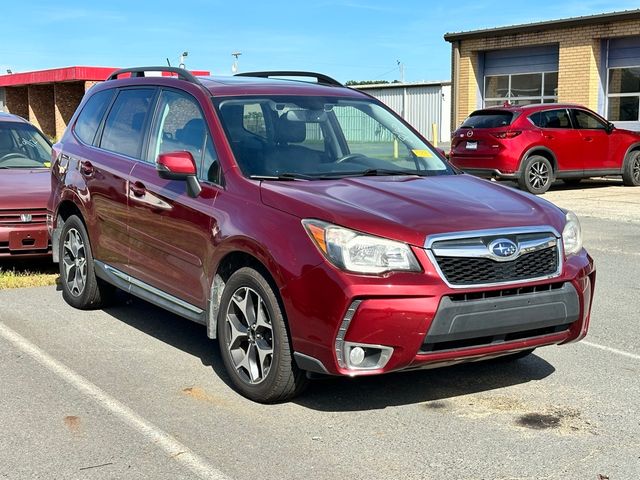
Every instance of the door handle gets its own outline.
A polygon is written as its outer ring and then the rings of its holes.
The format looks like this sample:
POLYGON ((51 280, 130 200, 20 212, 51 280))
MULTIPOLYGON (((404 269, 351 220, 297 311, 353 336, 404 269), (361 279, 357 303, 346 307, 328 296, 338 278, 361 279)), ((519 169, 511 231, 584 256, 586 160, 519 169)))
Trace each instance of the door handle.
POLYGON ((593 141, 593 138, 591 137, 583 137, 584 140, 588 142, 589 142, 593 141))
POLYGON ((130 189, 134 196, 139 197, 143 197, 146 193, 146 187, 141 182, 137 181, 135 183, 131 184, 130 185, 130 189))
POLYGON ((85 161, 81 163, 80 168, 82 174, 86 176, 91 176, 94 172, 94 168, 90 161, 85 161))
POLYGON ((550 140, 554 139, 554 136, 552 135, 546 134, 545 133, 544 138, 550 140))

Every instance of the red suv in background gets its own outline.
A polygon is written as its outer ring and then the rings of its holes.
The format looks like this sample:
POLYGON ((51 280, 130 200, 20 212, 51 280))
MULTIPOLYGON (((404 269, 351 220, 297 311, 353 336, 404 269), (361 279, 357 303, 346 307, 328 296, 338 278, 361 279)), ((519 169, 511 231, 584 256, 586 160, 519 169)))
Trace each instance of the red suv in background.
POLYGON ((51 144, 39 130, 21 117, 0 112, 0 259, 20 259, 50 256, 51 251, 46 222, 46 211, 51 185, 49 168, 51 157, 51 144))
POLYGON ((315 83, 268 78, 284 72, 262 72, 227 78, 196 78, 184 70, 150 67, 120 71, 88 92, 53 154, 52 193, 49 205, 55 262, 59 262, 63 298, 79 309, 99 308, 111 299, 116 287, 206 326, 209 337, 218 338, 222 359, 236 388, 247 397, 264 403, 288 399, 301 390, 310 374, 365 375, 438 366, 505 355, 515 358, 531 353, 536 347, 579 341, 587 332, 595 278, 594 263, 583 248, 577 216, 517 191, 459 173, 422 137, 386 106, 362 92, 346 88, 325 75, 296 72, 285 74, 315 78, 315 83), (180 78, 144 77, 146 70, 171 70, 180 78), (123 73, 134 77, 117 79, 123 73))
POLYGON ((577 105, 541 104, 521 106, 493 107, 473 112, 452 135, 450 161, 465 172, 480 176, 516 180, 522 189, 535 194, 545 193, 556 178, 571 184, 577 183, 583 178, 608 175, 621 175, 625 185, 640 186, 640 134, 617 128, 592 111, 577 105))

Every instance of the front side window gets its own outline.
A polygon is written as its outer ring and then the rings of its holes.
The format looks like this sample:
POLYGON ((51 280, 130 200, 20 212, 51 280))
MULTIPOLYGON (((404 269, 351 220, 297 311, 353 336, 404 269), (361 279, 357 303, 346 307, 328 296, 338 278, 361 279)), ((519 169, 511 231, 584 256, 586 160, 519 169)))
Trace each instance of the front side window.
POLYGON ((111 89, 98 92, 89 98, 78 117, 74 127, 74 132, 79 139, 84 143, 88 145, 92 145, 95 139, 96 133, 105 112, 109 105, 115 91, 111 89))
POLYGON ((484 106, 487 107, 504 105, 506 103, 513 105, 521 105, 557 102, 558 72, 543 72, 539 73, 494 75, 485 77, 484 98, 484 106))
POLYGON ((157 118, 152 131, 152 147, 150 151, 150 161, 155 163, 159 154, 163 153, 185 151, 190 152, 195 160, 200 178, 218 183, 218 169, 216 169, 217 159, 215 152, 204 117, 198 104, 190 95, 171 90, 163 90, 160 96, 157 118))
POLYGON ((555 110, 551 110, 538 112, 529 117, 534 124, 541 128, 572 128, 572 126, 568 112, 566 109, 559 109, 555 110))
POLYGON ((416 175, 429 175, 452 174, 453 170, 436 152, 396 116, 375 101, 315 96, 268 96, 264 97, 238 97, 213 99, 237 162, 246 176, 275 177, 302 177, 306 179, 333 178, 348 176, 405 174, 416 175), (243 117, 245 104, 259 104, 265 116, 265 124, 273 126, 264 130, 266 137, 248 129, 243 117))
POLYGON ((611 121, 632 121, 636 122, 640 120, 640 67, 629 67, 627 68, 613 68, 609 69, 608 84, 608 93, 607 97, 608 105, 608 119, 611 121))
POLYGON ((37 129, 30 125, 25 123, 11 122, 0 122, 0 169, 27 168, 43 168, 48 167, 51 160, 51 145, 37 129))
POLYGON ((589 112, 583 110, 579 110, 575 109, 577 110, 573 110, 574 118, 575 118, 576 128, 581 129, 593 129, 604 130, 608 127, 604 122, 593 114, 589 112))
POLYGON ((141 158, 144 134, 144 128, 155 93, 155 89, 128 89, 119 92, 107 117, 101 139, 101 148, 134 158, 141 158))

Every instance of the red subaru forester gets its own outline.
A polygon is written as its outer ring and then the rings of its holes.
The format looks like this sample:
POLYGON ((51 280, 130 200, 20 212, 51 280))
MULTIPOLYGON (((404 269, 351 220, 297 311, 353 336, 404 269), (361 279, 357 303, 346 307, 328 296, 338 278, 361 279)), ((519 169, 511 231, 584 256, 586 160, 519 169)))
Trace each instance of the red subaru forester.
POLYGON ((560 179, 570 184, 576 184, 583 178, 610 175, 621 175, 625 185, 640 186, 640 133, 618 128, 587 108, 577 105, 549 104, 521 106, 493 107, 473 112, 452 135, 450 158, 452 164, 468 173, 486 177, 517 180, 520 188, 534 194, 541 194, 547 191, 555 179, 560 179))
POLYGON ((49 215, 55 261, 59 263, 64 300, 80 309, 99 308, 111 299, 116 287, 206 326, 209 337, 218 338, 223 361, 235 386, 243 395, 260 402, 284 401, 301 391, 310 375, 365 375, 438 366, 500 356, 518 358, 541 346, 579 341, 587 332, 595 278, 594 264, 584 249, 577 216, 529 195, 460 173, 404 121, 377 100, 321 74, 298 72, 262 72, 227 78, 196 78, 183 69, 170 69, 178 78, 145 76, 148 71, 168 68, 146 67, 117 72, 88 92, 60 142, 54 146, 49 215), (269 78, 310 76, 312 82, 269 78))

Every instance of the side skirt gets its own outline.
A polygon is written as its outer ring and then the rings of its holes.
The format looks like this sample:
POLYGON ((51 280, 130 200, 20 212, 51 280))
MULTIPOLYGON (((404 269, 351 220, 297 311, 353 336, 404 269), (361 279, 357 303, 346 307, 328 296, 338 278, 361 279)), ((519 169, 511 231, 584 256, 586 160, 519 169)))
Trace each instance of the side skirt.
POLYGON ((199 308, 133 277, 100 261, 95 260, 95 273, 101 279, 133 295, 180 316, 201 324, 206 325, 206 312, 199 308))

